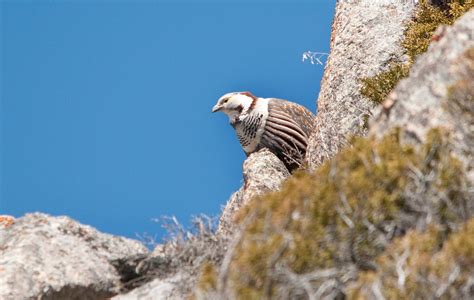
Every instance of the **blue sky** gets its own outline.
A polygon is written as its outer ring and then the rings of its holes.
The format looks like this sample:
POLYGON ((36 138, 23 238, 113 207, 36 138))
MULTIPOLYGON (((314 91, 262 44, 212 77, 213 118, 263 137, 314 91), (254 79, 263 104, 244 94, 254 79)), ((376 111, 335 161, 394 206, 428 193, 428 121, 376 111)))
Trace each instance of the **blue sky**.
POLYGON ((162 236, 163 230, 150 219, 165 215, 173 215, 186 224, 192 216, 200 214, 217 215, 232 192, 238 189, 242 181, 241 166, 245 156, 224 114, 211 114, 210 109, 222 94, 233 91, 248 90, 258 96, 283 98, 298 102, 314 111, 323 67, 301 62, 302 52, 309 50, 328 52, 331 25, 335 1, 268 1, 94 1, 1 1, 1 35, 0 184, 0 214, 22 215, 28 212, 40 211, 55 215, 66 215, 106 232, 132 237, 145 233, 162 236))

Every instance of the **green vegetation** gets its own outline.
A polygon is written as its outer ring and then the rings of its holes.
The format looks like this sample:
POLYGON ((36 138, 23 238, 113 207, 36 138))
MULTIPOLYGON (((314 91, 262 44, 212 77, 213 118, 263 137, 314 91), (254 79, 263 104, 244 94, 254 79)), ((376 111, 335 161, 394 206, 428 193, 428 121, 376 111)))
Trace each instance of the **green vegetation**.
MULTIPOLYGON (((468 197, 465 192, 465 184, 461 165, 450 153, 447 134, 434 129, 429 135, 426 144, 418 149, 400 144, 398 130, 379 141, 359 137, 352 142, 352 147, 344 150, 333 159, 323 164, 315 173, 299 172, 287 180, 280 191, 264 195, 253 201, 243 209, 238 217, 241 223, 248 223, 241 240, 235 250, 228 277, 237 298, 256 299, 278 297, 279 290, 290 290, 294 287, 280 288, 284 284, 290 284, 291 280, 281 278, 286 273, 300 275, 316 270, 339 268, 352 264, 361 270, 374 270, 375 259, 385 248, 391 236, 396 236, 399 231, 411 227, 423 217, 423 213, 412 211, 417 201, 426 201, 435 214, 429 217, 434 219, 447 231, 452 230, 460 218, 457 208, 466 203, 468 197), (428 182, 421 180, 429 174, 434 177, 428 182), (438 200, 444 197, 444 202, 438 200)), ((216 274, 213 269, 208 269, 202 279, 204 290, 210 290, 214 284, 216 274)))
POLYGON ((378 74, 373 77, 363 78, 362 81, 363 85, 361 90, 361 94, 367 97, 373 101, 378 104, 382 103, 391 91, 400 80, 408 76, 409 72, 409 67, 407 64, 399 63, 392 63, 392 64, 387 71, 378 74))
POLYGON ((361 94, 378 104, 383 101, 400 80, 408 76, 410 68, 417 56, 427 51, 429 45, 435 37, 433 35, 438 26, 444 24, 448 25, 452 24, 467 11, 474 6, 474 1, 464 0, 454 0, 449 2, 446 7, 440 7, 429 4, 429 0, 422 0, 418 5, 416 10, 414 19, 408 24, 402 45, 409 58, 408 63, 395 62, 391 64, 387 70, 372 77, 364 78, 360 81, 362 82, 361 94))

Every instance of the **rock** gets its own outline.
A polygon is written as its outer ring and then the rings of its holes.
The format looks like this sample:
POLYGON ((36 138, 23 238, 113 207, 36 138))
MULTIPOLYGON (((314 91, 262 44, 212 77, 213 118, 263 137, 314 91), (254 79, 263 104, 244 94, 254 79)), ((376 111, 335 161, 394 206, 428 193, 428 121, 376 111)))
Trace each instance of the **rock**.
POLYGON ((374 117, 370 124, 370 133, 378 137, 382 136, 393 128, 400 127, 403 140, 412 144, 424 143, 428 131, 435 127, 443 127, 451 134, 454 141, 452 150, 468 169, 470 178, 474 180, 474 82, 474 10, 470 10, 452 26, 444 26, 437 31, 443 33, 440 40, 431 44, 427 52, 419 57, 411 68, 409 77, 401 81, 388 97, 384 106, 376 110, 374 117))
POLYGON ((355 135, 363 135, 367 133, 366 126, 366 121, 372 110, 376 105, 360 94, 361 78, 372 76, 387 69, 391 61, 403 61, 407 59, 403 54, 401 43, 404 33, 405 23, 410 20, 414 7, 414 0, 390 1, 356 0, 354 1, 338 1, 331 36, 331 49, 325 69, 318 101, 318 113, 316 119, 316 130, 310 140, 307 152, 307 160, 311 168, 319 166, 323 161, 334 156, 345 143, 348 137, 355 135))
POLYGON ((119 292, 122 276, 113 265, 115 261, 148 254, 147 248, 137 241, 102 233, 89 226, 83 225, 67 217, 54 217, 39 213, 33 213, 17 219, 8 228, 0 229, 0 299, 10 300, 31 299, 105 299, 119 292))
POLYGON ((188 299, 205 263, 211 263, 216 265, 221 262, 228 246, 229 236, 216 234, 213 224, 212 219, 203 216, 192 219, 194 229, 187 230, 172 221, 178 227, 170 228, 171 232, 165 244, 157 245, 153 252, 137 263, 132 263, 135 274, 130 281, 123 282, 122 295, 117 296, 113 299, 188 299))
POLYGON ((0 215, 0 228, 7 228, 11 226, 14 222, 15 221, 14 217, 6 215, 0 215))
POLYGON ((243 170, 244 184, 238 191, 233 194, 223 210, 219 224, 218 232, 223 233, 231 230, 236 212, 252 198, 255 196, 265 192, 278 190, 283 180, 287 178, 290 174, 288 170, 282 162, 272 153, 267 149, 263 149, 250 155, 245 161, 243 165, 243 170))
POLYGON ((187 293, 181 293, 180 285, 185 281, 180 273, 175 275, 164 279, 156 279, 140 287, 133 290, 126 294, 116 296, 110 299, 117 300, 132 300, 136 299, 145 300, 176 299, 186 299, 187 293))

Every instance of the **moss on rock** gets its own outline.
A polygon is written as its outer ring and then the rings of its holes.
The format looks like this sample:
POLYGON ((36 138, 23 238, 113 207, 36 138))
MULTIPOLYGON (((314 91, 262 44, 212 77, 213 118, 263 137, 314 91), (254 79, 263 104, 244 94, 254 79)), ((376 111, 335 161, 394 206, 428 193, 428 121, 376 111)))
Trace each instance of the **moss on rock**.
POLYGON ((378 104, 384 101, 385 99, 399 81, 404 78, 408 76, 409 72, 409 65, 402 63, 392 63, 388 70, 380 73, 372 77, 364 78, 362 80, 362 84, 361 94, 365 96, 373 101, 378 104))
POLYGON ((426 0, 422 0, 418 5, 412 21, 407 26, 402 44, 403 48, 409 59, 407 63, 395 62, 390 65, 388 69, 371 77, 363 78, 362 81, 361 94, 365 96, 377 104, 381 103, 400 80, 408 76, 410 67, 419 55, 426 52, 431 42, 437 38, 433 36, 439 25, 451 25, 466 12, 474 6, 474 1, 464 0, 453 0, 442 6, 437 6, 426 0))

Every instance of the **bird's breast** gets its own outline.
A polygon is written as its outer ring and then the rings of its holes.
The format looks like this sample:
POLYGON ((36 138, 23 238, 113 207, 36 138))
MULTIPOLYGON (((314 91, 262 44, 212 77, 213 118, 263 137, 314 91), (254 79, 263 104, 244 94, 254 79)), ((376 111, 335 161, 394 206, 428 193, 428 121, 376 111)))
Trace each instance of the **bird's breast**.
POLYGON ((240 143, 247 154, 257 151, 259 148, 260 142, 268 115, 268 100, 260 98, 259 100, 251 112, 240 121, 235 127, 236 133, 240 143))

